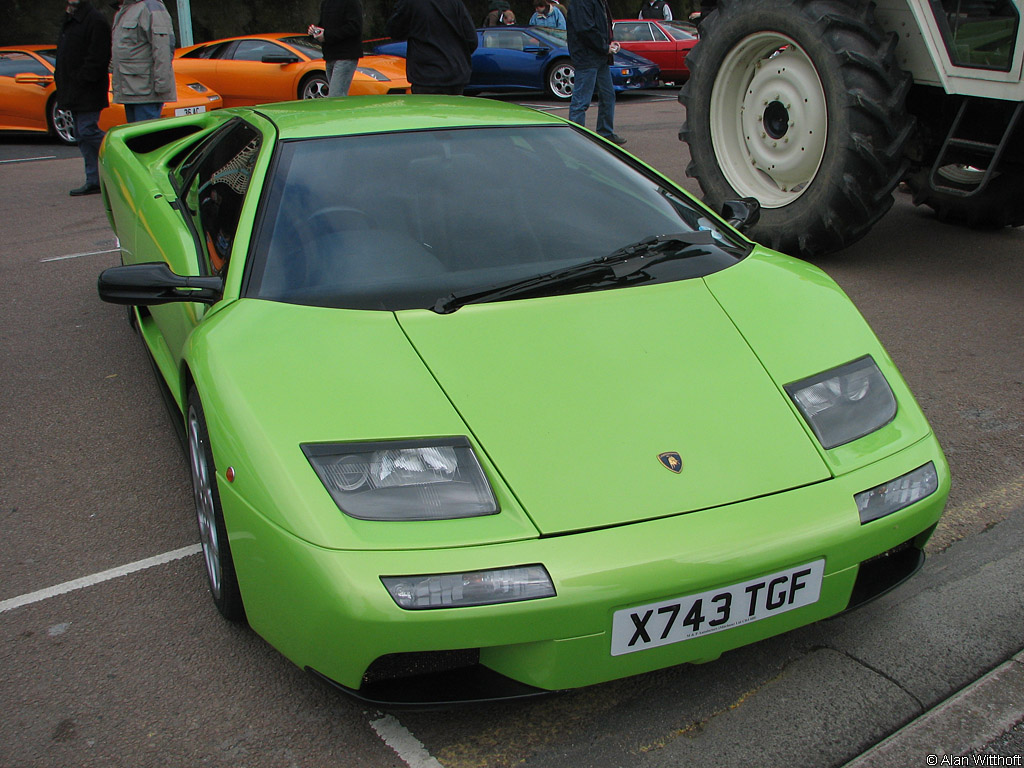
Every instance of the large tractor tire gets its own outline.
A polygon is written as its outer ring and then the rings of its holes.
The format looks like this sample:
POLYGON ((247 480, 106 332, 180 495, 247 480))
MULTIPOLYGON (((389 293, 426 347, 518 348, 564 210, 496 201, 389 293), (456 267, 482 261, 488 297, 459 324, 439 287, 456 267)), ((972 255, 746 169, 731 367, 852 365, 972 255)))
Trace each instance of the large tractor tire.
MULTIPOLYGON (((942 191, 935 191, 929 184, 930 169, 924 169, 910 175, 907 180, 915 205, 925 205, 932 208, 937 218, 944 222, 981 229, 994 229, 1024 226, 1024 177, 1016 173, 995 174, 984 190, 977 194, 965 197, 942 191)), ((939 169, 938 174, 940 181, 945 184, 969 186, 977 183, 985 170, 950 164, 939 169)))
POLYGON ((746 234, 772 248, 807 258, 839 250, 861 238, 893 204, 892 192, 905 173, 904 149, 915 126, 904 104, 912 79, 896 65, 896 37, 882 32, 874 22, 874 3, 851 0, 720 0, 717 8, 701 24, 701 40, 686 59, 691 75, 678 96, 687 113, 679 138, 689 144, 691 160, 686 173, 697 179, 709 205, 717 210, 728 199, 755 197, 761 204, 761 220, 746 234))

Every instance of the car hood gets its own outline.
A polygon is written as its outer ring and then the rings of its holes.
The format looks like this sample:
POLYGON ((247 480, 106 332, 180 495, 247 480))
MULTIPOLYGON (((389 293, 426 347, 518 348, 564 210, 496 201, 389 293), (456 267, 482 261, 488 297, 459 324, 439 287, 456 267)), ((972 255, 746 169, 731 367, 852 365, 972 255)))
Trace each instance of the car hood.
POLYGON ((640 67, 638 68, 656 66, 654 62, 640 55, 623 48, 614 54, 613 59, 614 66, 640 67))
POLYGON ((713 507, 813 483, 830 477, 829 471, 780 387, 774 382, 702 279, 646 287, 552 298, 466 306, 448 316, 425 311, 399 312, 400 324, 422 360, 542 535, 604 527, 713 507), (658 456, 678 453, 682 470, 669 470, 658 456))

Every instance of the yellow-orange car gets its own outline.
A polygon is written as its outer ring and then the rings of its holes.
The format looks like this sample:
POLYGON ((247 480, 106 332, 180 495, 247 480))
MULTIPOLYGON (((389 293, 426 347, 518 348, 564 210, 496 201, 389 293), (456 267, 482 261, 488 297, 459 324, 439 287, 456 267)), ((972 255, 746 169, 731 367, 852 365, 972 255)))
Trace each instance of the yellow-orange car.
MULTIPOLYGON (((271 33, 228 38, 199 44, 179 49, 175 53, 174 66, 176 73, 199 79, 223 95, 225 106, 231 107, 327 96, 328 84, 322 51, 319 44, 308 35, 293 33, 271 33)), ((409 92, 410 86, 406 76, 405 59, 393 56, 370 55, 360 58, 350 89, 350 95, 380 95, 409 92)))
MULTIPOLYGON (((72 114, 57 104, 54 74, 56 47, 51 45, 0 46, 0 130, 48 133, 67 143, 76 141, 72 114)), ((196 114, 225 106, 220 95, 202 83, 176 74, 177 100, 163 104, 162 117, 196 114)), ((123 105, 111 103, 101 114, 99 125, 102 130, 127 122, 123 105)))

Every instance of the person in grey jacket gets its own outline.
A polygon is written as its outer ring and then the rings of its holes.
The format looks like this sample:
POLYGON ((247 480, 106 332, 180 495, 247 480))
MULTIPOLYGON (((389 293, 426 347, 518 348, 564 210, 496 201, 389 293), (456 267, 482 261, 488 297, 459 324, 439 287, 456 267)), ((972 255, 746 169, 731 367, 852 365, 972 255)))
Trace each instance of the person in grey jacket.
POLYGON ((176 100, 176 88, 172 64, 175 43, 171 16, 161 0, 123 0, 114 20, 112 34, 111 88, 114 102, 124 104, 128 122, 158 118, 165 102, 176 100))

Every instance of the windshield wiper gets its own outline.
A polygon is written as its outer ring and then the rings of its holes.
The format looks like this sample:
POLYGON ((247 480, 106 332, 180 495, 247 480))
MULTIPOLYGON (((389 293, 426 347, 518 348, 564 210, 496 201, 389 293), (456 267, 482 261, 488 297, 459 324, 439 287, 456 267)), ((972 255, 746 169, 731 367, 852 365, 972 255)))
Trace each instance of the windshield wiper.
POLYGON ((576 282, 591 286, 604 282, 617 283, 641 273, 654 264, 677 258, 688 258, 705 254, 708 250, 695 246, 718 245, 717 241, 710 230, 697 231, 649 237, 618 249, 610 254, 572 266, 492 286, 478 291, 449 295, 438 299, 432 310, 440 314, 450 313, 465 305, 482 302, 506 300, 515 297, 537 293, 576 282))

